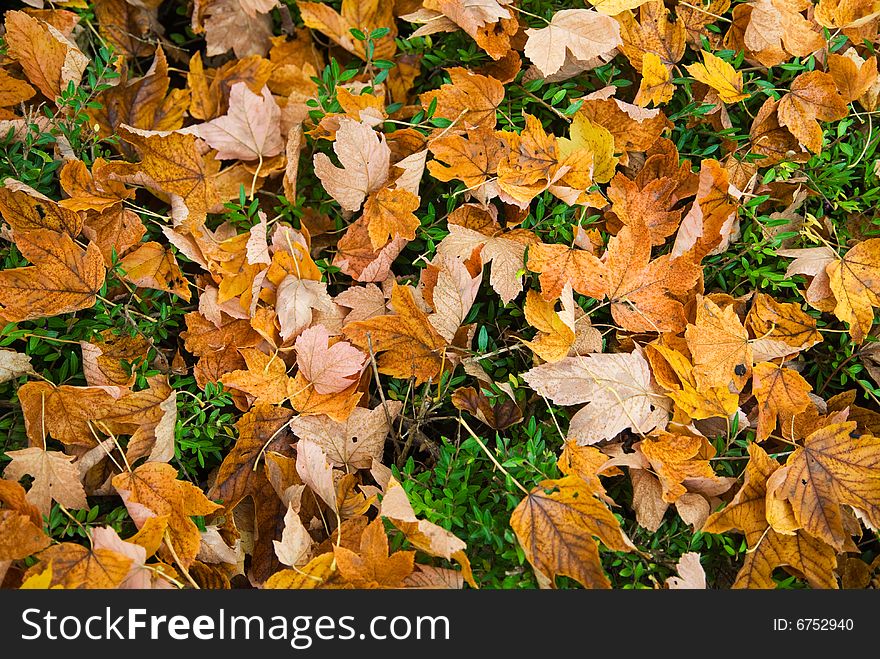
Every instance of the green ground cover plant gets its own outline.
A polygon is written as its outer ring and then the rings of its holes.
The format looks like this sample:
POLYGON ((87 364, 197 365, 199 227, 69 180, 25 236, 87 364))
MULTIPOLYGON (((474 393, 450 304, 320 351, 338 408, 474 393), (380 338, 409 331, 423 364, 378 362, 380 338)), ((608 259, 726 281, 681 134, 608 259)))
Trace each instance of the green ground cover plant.
POLYGON ((604 0, 579 4, 541 0, 429 0, 298 2, 287 0, 72 0, 5 11, 0 49, 0 583, 6 588, 870 588, 880 585, 880 357, 874 320, 880 301, 880 193, 877 116, 879 6, 866 1, 604 0))

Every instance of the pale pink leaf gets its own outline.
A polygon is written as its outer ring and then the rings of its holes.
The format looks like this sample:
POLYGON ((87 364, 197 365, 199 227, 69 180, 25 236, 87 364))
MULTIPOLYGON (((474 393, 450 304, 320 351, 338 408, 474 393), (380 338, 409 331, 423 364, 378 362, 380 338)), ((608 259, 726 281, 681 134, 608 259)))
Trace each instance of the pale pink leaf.
POLYGON ((327 311, 332 311, 333 300, 327 292, 327 284, 323 282, 300 279, 292 275, 287 275, 278 286, 276 304, 276 310, 280 326, 280 334, 283 340, 296 336, 313 322, 313 309, 321 309, 327 311))
POLYGON ((451 342, 470 310, 476 298, 482 279, 482 272, 472 278, 467 268, 461 260, 450 255, 439 254, 433 263, 439 268, 436 284, 433 291, 434 312, 427 319, 447 341, 451 342))
POLYGON ((481 255, 483 264, 491 263, 490 284, 506 305, 523 291, 522 282, 524 263, 525 245, 516 241, 501 236, 491 237, 458 225, 449 224, 449 234, 438 244, 437 253, 445 255, 452 255, 460 259, 470 259, 474 249, 482 246, 481 255))
POLYGON ((318 394, 330 394, 343 391, 356 382, 366 361, 366 355, 346 341, 339 341, 329 346, 329 334, 323 325, 315 325, 303 331, 297 338, 294 344, 296 351, 299 370, 312 385, 318 394))
POLYGON ((264 87, 260 95, 254 94, 244 82, 236 82, 231 88, 229 96, 229 108, 227 114, 195 127, 195 132, 213 148, 217 150, 216 158, 223 159, 255 160, 275 156, 283 152, 284 146, 280 131, 280 109, 268 88, 264 87))

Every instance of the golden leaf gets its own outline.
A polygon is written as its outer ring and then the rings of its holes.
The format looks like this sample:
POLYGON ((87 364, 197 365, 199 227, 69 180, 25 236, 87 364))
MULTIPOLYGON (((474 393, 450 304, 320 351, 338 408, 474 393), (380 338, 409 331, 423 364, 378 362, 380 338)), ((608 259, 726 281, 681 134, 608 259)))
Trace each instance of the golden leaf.
POLYGON ((735 103, 747 99, 751 95, 742 93, 743 81, 742 73, 737 71, 726 61, 706 51, 702 51, 704 62, 686 66, 687 71, 697 80, 707 85, 716 91, 721 101, 725 103, 735 103))
POLYGON ((177 469, 165 463, 147 462, 137 467, 134 471, 122 473, 113 477, 112 485, 120 494, 133 520, 140 528, 152 515, 169 515, 168 534, 171 545, 184 568, 188 567, 195 558, 201 544, 201 537, 198 528, 190 516, 211 514, 222 507, 206 498, 200 489, 191 483, 177 479, 177 469))
POLYGON ((636 105, 644 107, 652 103, 656 106, 663 104, 671 100, 675 90, 670 69, 662 61, 658 55, 652 52, 646 52, 642 58, 642 77, 638 91, 634 101, 636 105))
POLYGON ((735 528, 744 533, 749 550, 733 588, 756 588, 771 589, 777 587, 772 577, 775 567, 784 566, 793 569, 815 587, 824 588, 837 588, 833 573, 836 563, 836 554, 830 546, 802 531, 798 531, 791 535, 782 535, 769 526, 766 513, 768 479, 781 467, 759 445, 752 443, 748 448, 750 459, 746 467, 744 484, 731 502, 721 511, 711 515, 701 530, 708 533, 721 533, 735 528))
POLYGON ((757 441, 763 441, 770 436, 777 424, 777 419, 782 423, 805 411, 811 404, 808 394, 812 388, 800 374, 790 369, 766 362, 754 366, 752 391, 758 403, 758 426, 756 436, 757 441))
POLYGON ((104 283, 105 273, 104 261, 99 249, 94 243, 90 243, 84 252, 66 233, 61 234, 45 229, 15 233, 16 244, 21 252, 33 265, 0 271, 0 316, 11 322, 26 320, 68 313, 93 306, 96 300, 96 295, 104 283))
POLYGON ((777 111, 780 124, 788 128, 801 144, 814 153, 821 153, 823 136, 819 121, 834 121, 847 117, 848 107, 844 98, 840 95, 831 75, 820 71, 810 71, 798 75, 790 85, 789 92, 780 99, 777 111))
POLYGON ((842 257, 835 260, 827 266, 830 287, 836 300, 834 312, 837 317, 850 325, 849 332, 854 342, 861 343, 870 331, 873 323, 874 307, 880 307, 880 244, 880 239, 874 238, 859 243, 851 249, 842 257))
POLYGON ((791 503, 794 516, 805 531, 831 545, 840 552, 846 549, 851 533, 845 529, 843 506, 850 506, 861 514, 872 529, 880 525, 880 439, 869 435, 858 435, 855 421, 831 424, 812 433, 804 441, 804 445, 789 456, 780 479, 774 485, 772 495, 786 499, 791 503))
POLYGON ((552 583, 558 575, 569 576, 588 588, 609 588, 610 584, 602 568, 597 544, 594 536, 598 538, 610 549, 616 551, 634 551, 635 547, 621 529, 617 520, 606 505, 595 497, 585 481, 577 476, 567 476, 560 479, 543 481, 524 498, 511 515, 510 523, 527 558, 537 572, 552 583))
POLYGON ((385 315, 347 324, 342 331, 351 342, 365 352, 377 354, 380 373, 402 378, 414 377, 417 385, 429 379, 436 380, 443 368, 446 342, 429 321, 427 315, 416 303, 411 288, 395 284, 390 301, 396 315, 385 315))

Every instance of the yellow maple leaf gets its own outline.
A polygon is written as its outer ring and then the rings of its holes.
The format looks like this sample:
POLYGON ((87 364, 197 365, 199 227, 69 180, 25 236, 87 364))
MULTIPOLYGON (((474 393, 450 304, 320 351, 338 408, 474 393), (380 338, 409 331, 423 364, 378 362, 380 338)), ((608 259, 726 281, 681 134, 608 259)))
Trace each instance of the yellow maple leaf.
POLYGON ((735 103, 749 98, 751 94, 743 93, 743 78, 742 73, 735 70, 729 63, 707 51, 702 51, 704 63, 697 63, 686 66, 687 71, 697 80, 707 85, 718 92, 718 96, 723 103, 735 103))

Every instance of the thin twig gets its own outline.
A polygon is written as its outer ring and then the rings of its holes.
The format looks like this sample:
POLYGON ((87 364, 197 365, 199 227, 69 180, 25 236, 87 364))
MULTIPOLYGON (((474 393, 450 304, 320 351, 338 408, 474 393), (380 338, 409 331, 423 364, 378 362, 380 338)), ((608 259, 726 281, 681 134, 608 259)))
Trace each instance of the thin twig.
POLYGON ((366 335, 370 360, 374 377, 379 394, 383 410, 388 427, 398 445, 400 444, 401 439, 394 425, 387 408, 386 404, 386 400, 379 375, 377 364, 371 338, 371 333, 367 331, 366 335))
POLYGON ((194 589, 200 589, 198 583, 193 579, 188 570, 182 563, 179 557, 174 549, 170 540, 170 536, 168 531, 166 528, 164 535, 164 541, 171 554, 173 559, 187 580, 194 589))
POLYGON ((506 470, 489 450, 484 443, 469 426, 463 418, 459 417, 459 422, 461 426, 465 428, 468 432, 499 470, 504 474, 527 496, 531 493, 515 478, 506 470))

